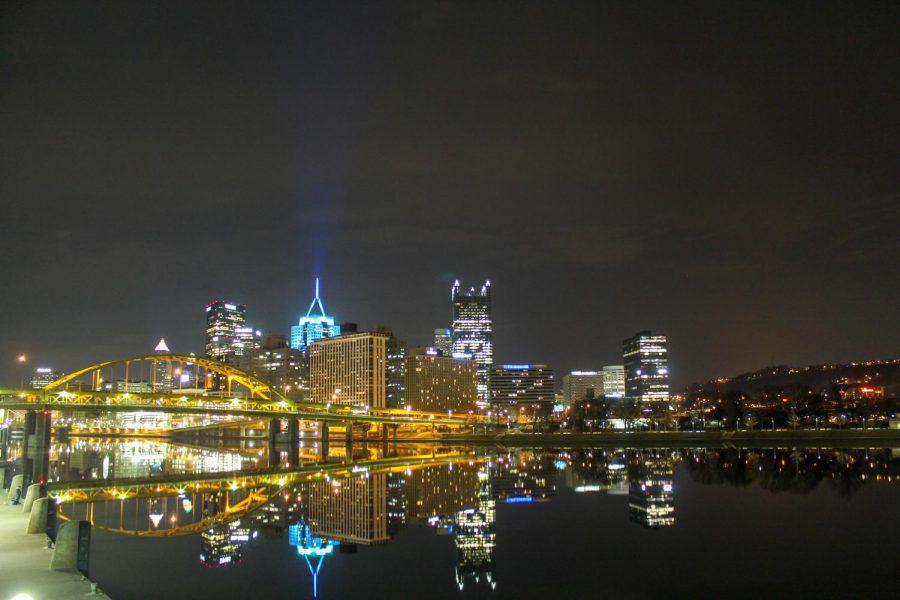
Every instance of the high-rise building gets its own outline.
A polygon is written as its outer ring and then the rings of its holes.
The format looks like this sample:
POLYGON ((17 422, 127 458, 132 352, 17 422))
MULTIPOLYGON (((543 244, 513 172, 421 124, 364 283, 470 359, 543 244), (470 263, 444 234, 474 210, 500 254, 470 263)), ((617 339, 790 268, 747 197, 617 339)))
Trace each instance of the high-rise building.
POLYGON ((406 364, 406 343, 396 337, 390 329, 380 326, 375 329, 375 333, 381 333, 388 336, 386 347, 386 407, 391 408, 402 408, 406 405, 405 392, 406 364))
POLYGON ((308 396, 309 380, 309 368, 308 357, 306 353, 289 347, 285 336, 279 335, 269 335, 264 338, 259 348, 252 349, 238 359, 238 367, 271 386, 282 394, 290 398, 301 399, 308 396))
POLYGON ((546 365, 540 364, 506 364, 493 369, 491 380, 492 404, 499 409, 512 406, 534 406, 543 405, 550 406, 554 401, 554 371, 546 365))
POLYGON ((596 371, 573 371, 563 377, 563 396, 565 405, 570 405, 575 402, 600 396, 603 392, 603 373, 596 371))
POLYGON ((491 402, 490 382, 493 357, 491 291, 491 283, 487 279, 478 292, 473 286, 467 293, 461 291, 458 279, 451 288, 451 298, 453 305, 452 354, 471 357, 476 362, 478 379, 477 383, 480 406, 486 406, 491 402))
POLYGON ((623 357, 625 377, 625 397, 643 402, 652 401, 669 401, 669 377, 667 363, 667 339, 665 335, 655 335, 650 331, 642 331, 623 341, 623 357))
POLYGON ((463 413, 477 408, 477 367, 473 360, 443 356, 434 347, 412 350, 406 360, 406 403, 414 410, 463 413))
POLYGON ((298 350, 304 350, 317 340, 336 336, 340 334, 341 329, 340 325, 336 325, 334 317, 326 314, 319 292, 319 278, 315 278, 315 295, 305 316, 301 317, 298 324, 291 327, 290 346, 298 350))
POLYGON ((236 327, 233 345, 233 354, 238 361, 240 357, 248 354, 261 347, 261 342, 262 336, 260 331, 248 326, 236 327))
POLYGON ((39 367, 35 369, 30 382, 31 389, 39 389, 44 387, 63 376, 62 373, 55 371, 51 368, 47 367, 39 367))
POLYGON ((380 333, 354 333, 316 340, 309 348, 310 364, 310 397, 313 402, 376 408, 386 408, 386 369, 388 336, 380 333))
MULTIPOLYGON (((154 361, 151 379, 151 391, 159 393, 170 393, 173 387, 173 381, 172 362, 161 360, 159 361, 154 361)), ((154 354, 161 355, 171 354, 164 338, 160 338, 159 342, 154 349, 154 354)), ((128 387, 132 382, 123 382, 128 387)), ((123 390, 126 391, 134 391, 132 390, 123 390)))
POLYGON ((206 306, 206 357, 215 360, 226 362, 232 362, 235 355, 235 330, 245 325, 246 305, 219 300, 215 300, 206 306))
POLYGON ((453 341, 451 328, 436 328, 434 331, 434 347, 446 356, 451 356, 453 352, 453 341))
POLYGON ((626 393, 625 386, 625 369, 623 365, 608 365, 603 367, 602 372, 603 383, 602 392, 605 397, 612 399, 617 399, 624 398, 626 393))

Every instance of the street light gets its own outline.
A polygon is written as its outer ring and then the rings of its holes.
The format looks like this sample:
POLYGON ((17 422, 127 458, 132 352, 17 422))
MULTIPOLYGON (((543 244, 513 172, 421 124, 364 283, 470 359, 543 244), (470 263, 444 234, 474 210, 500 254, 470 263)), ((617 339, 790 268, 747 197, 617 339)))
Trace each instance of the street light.
POLYGON ((25 365, 27 364, 28 358, 26 354, 19 354, 17 357, 17 361, 19 365, 20 373, 20 389, 24 389, 24 379, 25 365))

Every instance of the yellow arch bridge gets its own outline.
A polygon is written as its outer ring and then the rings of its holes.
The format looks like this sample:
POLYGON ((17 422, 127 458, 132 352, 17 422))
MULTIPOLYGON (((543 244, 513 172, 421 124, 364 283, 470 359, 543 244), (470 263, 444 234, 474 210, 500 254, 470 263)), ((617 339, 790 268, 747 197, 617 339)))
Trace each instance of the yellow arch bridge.
POLYGON ((233 366, 208 359, 176 354, 152 354, 98 363, 66 375, 40 389, 0 390, 0 409, 15 410, 76 411, 148 411, 190 415, 215 415, 235 417, 274 418, 316 421, 324 425, 337 424, 429 425, 455 429, 489 424, 484 415, 443 413, 359 406, 342 401, 339 393, 334 394, 335 402, 324 404, 291 400, 263 381, 233 366))

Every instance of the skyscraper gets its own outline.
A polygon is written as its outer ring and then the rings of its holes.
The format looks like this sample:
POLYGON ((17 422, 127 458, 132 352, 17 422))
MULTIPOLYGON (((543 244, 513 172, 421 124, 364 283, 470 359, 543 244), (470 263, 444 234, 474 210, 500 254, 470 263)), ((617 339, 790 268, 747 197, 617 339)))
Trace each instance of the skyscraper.
POLYGON ((386 347, 388 336, 380 333, 353 333, 316 341, 309 347, 310 363, 310 395, 313 402, 376 408, 386 408, 386 347))
POLYGON ((388 327, 380 326, 375 329, 375 333, 382 333, 388 336, 386 344, 386 407, 391 408, 403 408, 406 403, 405 385, 406 373, 406 345, 405 341, 398 339, 388 327))
POLYGON ((335 324, 334 317, 326 314, 319 292, 319 278, 315 278, 315 295, 305 316, 301 317, 298 324, 291 327, 290 347, 295 349, 304 350, 314 342, 319 339, 333 337, 339 335, 341 330, 340 326, 335 324))
POLYGON ((639 401, 669 401, 669 383, 667 363, 667 339, 665 335, 655 335, 650 331, 642 331, 623 341, 623 357, 625 376, 625 394, 627 398, 639 401))
POLYGON ((226 362, 232 362, 235 348, 235 329, 244 326, 246 313, 246 305, 219 300, 215 300, 206 306, 206 356, 211 359, 226 362))
POLYGON ((453 341, 451 328, 436 328, 434 331, 434 347, 442 353, 443 355, 448 356, 452 355, 453 349, 453 341))
MULTIPOLYGON (((173 380, 172 363, 168 361, 154 361, 153 370, 151 376, 151 387, 153 392, 159 392, 166 393, 171 392, 173 385, 173 380)), ((170 351, 163 337, 159 341, 154 350, 154 354, 163 355, 169 354, 170 351)), ((126 389, 132 382, 125 382, 126 389)))
POLYGON ((468 292, 460 292, 460 284, 457 279, 451 289, 451 299, 453 304, 452 355, 466 355, 475 360, 477 366, 479 405, 485 408, 490 402, 490 381, 493 358, 491 292, 490 280, 486 280, 478 293, 473 286, 468 292))

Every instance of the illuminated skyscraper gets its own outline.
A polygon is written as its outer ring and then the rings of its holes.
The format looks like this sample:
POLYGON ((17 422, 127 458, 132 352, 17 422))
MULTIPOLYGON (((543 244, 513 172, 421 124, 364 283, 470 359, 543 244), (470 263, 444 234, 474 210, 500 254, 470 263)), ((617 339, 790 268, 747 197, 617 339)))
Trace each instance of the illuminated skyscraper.
POLYGON ((235 337, 236 329, 244 326, 246 313, 246 305, 217 300, 206 306, 206 357, 223 362, 232 362, 235 355, 235 337))
POLYGON ((642 331, 623 341, 623 357, 625 376, 625 396, 638 401, 669 401, 669 378, 667 364, 667 339, 665 335, 655 335, 650 331, 642 331))
POLYGON ((446 356, 450 356, 453 351, 453 341, 451 328, 438 328, 434 330, 434 347, 446 356))
POLYGON ((304 350, 317 340, 336 336, 340 334, 341 329, 340 325, 336 325, 334 317, 326 314, 319 292, 319 278, 315 278, 315 296, 305 316, 301 317, 298 324, 291 327, 290 347, 299 350, 304 350))
POLYGON ((48 367, 37 367, 35 370, 30 382, 31 389, 40 389, 63 376, 61 372, 57 372, 48 367))
POLYGON ((486 408, 490 401, 490 381, 493 358, 491 291, 491 282, 487 279, 478 293, 473 286, 468 292, 461 292, 458 279, 451 288, 451 298, 453 305, 452 354, 468 356, 475 360, 477 366, 479 405, 486 408))
POLYGON ((313 402, 376 408, 386 408, 386 348, 388 336, 381 333, 354 333, 318 340, 309 347, 310 367, 310 397, 313 402))
MULTIPOLYGON (((172 363, 169 361, 156 361, 153 366, 151 386, 153 392, 167 393, 171 391, 173 386, 173 380, 172 363)), ((164 339, 165 338, 161 338, 154 349, 154 354, 164 355, 171 353, 164 339)), ((124 382, 126 387, 130 387, 132 382, 124 382)), ((124 391, 131 391, 130 388, 124 391)))

